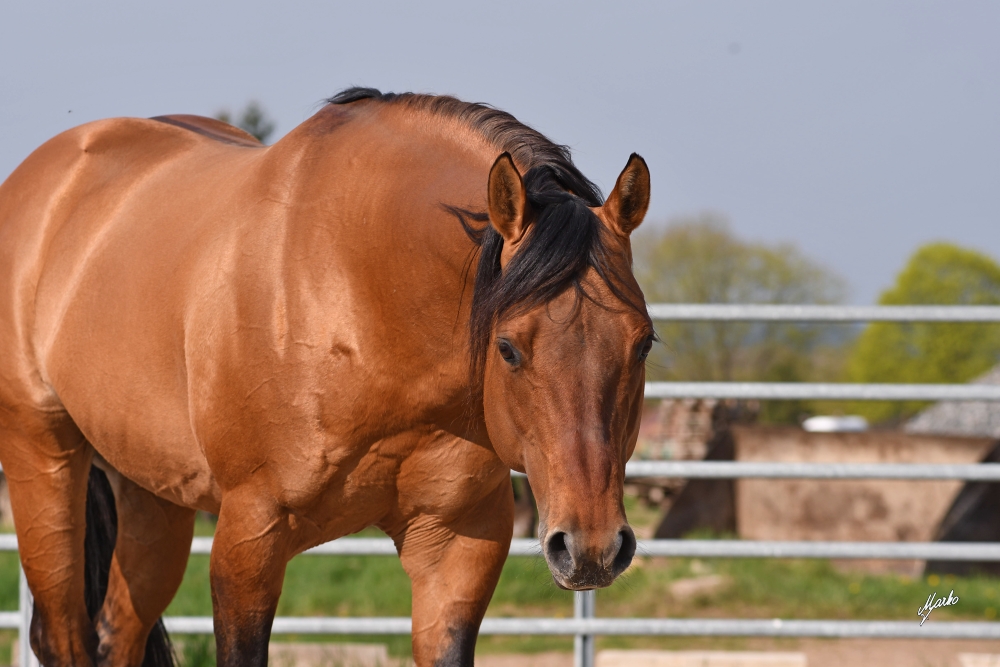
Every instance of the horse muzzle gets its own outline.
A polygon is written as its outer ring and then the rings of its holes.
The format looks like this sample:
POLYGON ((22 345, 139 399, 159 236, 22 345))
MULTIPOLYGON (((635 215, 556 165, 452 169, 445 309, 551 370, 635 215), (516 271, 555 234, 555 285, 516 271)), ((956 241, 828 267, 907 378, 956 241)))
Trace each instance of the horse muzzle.
POLYGON ((630 565, 636 549, 636 539, 632 528, 625 524, 609 538, 595 540, 579 531, 561 530, 557 528, 546 532, 542 539, 542 549, 549 568, 557 585, 568 590, 587 590, 609 586, 630 565))

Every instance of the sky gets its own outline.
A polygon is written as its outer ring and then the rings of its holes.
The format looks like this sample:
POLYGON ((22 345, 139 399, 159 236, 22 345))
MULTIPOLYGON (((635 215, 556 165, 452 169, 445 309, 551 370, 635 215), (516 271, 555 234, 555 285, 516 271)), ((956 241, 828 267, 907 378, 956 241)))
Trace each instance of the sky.
POLYGON ((578 166, 607 192, 633 150, 648 160, 654 193, 646 226, 707 212, 726 215, 734 232, 749 241, 792 244, 848 281, 850 303, 873 303, 919 245, 945 240, 1000 258, 1000 2, 866 0, 813 3, 768 1, 554 2, 286 2, 55 3, 4 3, 0 17, 0 180, 44 140, 77 124, 105 117, 192 113, 208 115, 258 99, 283 134, 316 111, 322 99, 351 84, 387 90, 445 93, 498 106, 572 149, 578 166))

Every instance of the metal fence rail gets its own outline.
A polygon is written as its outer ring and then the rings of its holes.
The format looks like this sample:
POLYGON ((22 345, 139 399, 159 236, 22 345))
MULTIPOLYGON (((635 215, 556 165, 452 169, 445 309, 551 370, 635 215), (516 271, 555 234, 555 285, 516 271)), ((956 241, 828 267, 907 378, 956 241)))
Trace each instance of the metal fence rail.
MULTIPOLYGON (((595 618, 594 591, 575 594, 574 618, 486 618, 482 625, 481 634, 574 635, 577 666, 592 667, 595 635, 735 636, 1000 639, 1000 622, 930 622, 921 627, 917 621, 844 621, 836 620, 595 618)), ((646 540, 638 542, 637 555, 664 557, 785 558, 856 558, 1000 561, 1000 543, 817 542, 718 540, 646 540)), ((638 461, 627 464, 627 477, 868 479, 1000 481, 1000 464, 952 465, 734 462, 730 461, 638 461)), ((1000 401, 999 385, 652 382, 646 384, 646 398, 727 398, 773 400, 843 400, 1000 401)), ((687 304, 649 304, 649 311, 654 320, 687 321, 783 321, 825 323, 872 321, 895 322, 1000 322, 1000 306, 839 306, 687 304)), ((272 626, 274 634, 410 634, 410 618, 277 618, 272 626)), ((397 555, 392 541, 385 538, 343 538, 308 550, 307 555, 397 555)), ((21 666, 38 665, 25 642, 32 609, 30 594, 22 572, 19 611, 0 611, 0 628, 19 629, 21 666)), ((212 633, 212 617, 169 617, 164 619, 168 631, 178 633, 212 633)), ((541 556, 538 540, 512 540, 511 556, 541 556)), ((209 554, 213 538, 198 537, 192 541, 192 554, 209 554)), ((0 535, 0 552, 18 549, 14 535, 0 535)))
MULTIPOLYGON (((636 553, 640 556, 667 557, 774 558, 806 558, 989 561, 1000 561, 1000 544, 983 542, 854 542, 665 539, 661 540, 638 540, 636 553)), ((307 550, 302 555, 315 556, 347 556, 356 555, 395 556, 397 552, 391 538, 341 538, 307 550)), ((508 554, 515 557, 539 557, 543 554, 537 539, 513 539, 508 554)), ((212 537, 193 538, 191 551, 192 555, 207 555, 211 553, 212 537)), ((4 535, 0 545, 0 551, 16 551, 17 547, 12 535, 4 535)))
MULTIPOLYGON (((671 619, 555 618, 507 618, 487 617, 482 624, 480 634, 503 635, 571 635, 587 637, 598 635, 719 636, 821 637, 832 638, 921 638, 1000 639, 1000 623, 984 622, 937 622, 919 626, 917 622, 898 621, 787 620, 783 619, 671 619)), ((314 618, 276 617, 273 626, 273 634, 368 635, 398 635, 411 633, 411 620, 407 617, 356 618, 314 618)), ((187 634, 211 634, 213 619, 206 617, 169 617, 164 619, 168 632, 187 634)))
POLYGON ((652 319, 662 321, 780 321, 826 323, 844 323, 870 321, 889 322, 1000 322, 1000 306, 862 306, 763 304, 648 304, 647 308, 652 319))
POLYGON ((844 542, 810 541, 700 540, 640 540, 636 551, 640 555, 666 557, 780 558, 819 558, 854 559, 1000 561, 1000 544, 973 542, 844 542))
POLYGON ((854 463, 757 462, 733 461, 633 461, 626 465, 626 477, 687 478, 769 478, 935 480, 1000 481, 1000 463, 964 464, 900 464, 854 463))
MULTIPOLYGON (((638 540, 637 554, 641 556, 670 557, 780 558, 895 559, 982 561, 1000 561, 1000 543, 891 542, 764 541, 740 540, 638 540)), ((343 538, 307 550, 304 555, 397 555, 392 540, 385 538, 343 538)), ((508 555, 518 557, 542 556, 541 548, 537 539, 513 539, 508 555)), ((211 552, 211 538, 196 538, 192 545, 192 553, 204 555, 211 552)))
MULTIPOLYGON (((821 637, 830 638, 903 638, 1000 639, 1000 622, 935 622, 919 626, 917 622, 901 621, 788 620, 782 619, 627 619, 578 617, 572 618, 509 618, 487 617, 482 624, 480 634, 503 635, 573 635, 577 637, 592 637, 596 635, 719 636, 821 637)), ((317 634, 398 635, 411 633, 411 619, 406 617, 356 618, 320 618, 276 617, 272 630, 274 634, 317 634)), ((195 634, 208 634, 212 632, 212 619, 207 617, 169 617, 164 619, 167 630, 172 633, 195 634)))
POLYGON ((840 383, 772 383, 740 382, 647 382, 645 388, 645 398, 692 398, 786 400, 885 400, 902 401, 1000 401, 1000 386, 977 384, 960 385, 946 384, 862 384, 840 383))

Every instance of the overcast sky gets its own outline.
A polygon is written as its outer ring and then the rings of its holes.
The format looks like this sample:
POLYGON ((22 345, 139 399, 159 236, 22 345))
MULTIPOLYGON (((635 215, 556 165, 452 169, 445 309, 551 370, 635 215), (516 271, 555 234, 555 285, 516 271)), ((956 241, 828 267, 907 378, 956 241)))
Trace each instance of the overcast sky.
POLYGON ((276 120, 281 135, 315 112, 318 101, 351 84, 392 90, 446 93, 494 104, 572 148, 578 165, 607 192, 632 150, 646 157, 653 175, 653 199, 647 225, 709 210, 725 214, 741 237, 766 242, 791 242, 847 279, 853 303, 873 303, 916 247, 931 240, 948 240, 1000 258, 1000 3, 994 2, 726 2, 424 2, 397 3, 267 2, 249 0, 224 8, 205 2, 4 3, 0 18, 0 178, 4 178, 35 146, 68 127, 101 117, 215 112, 256 98, 276 120))

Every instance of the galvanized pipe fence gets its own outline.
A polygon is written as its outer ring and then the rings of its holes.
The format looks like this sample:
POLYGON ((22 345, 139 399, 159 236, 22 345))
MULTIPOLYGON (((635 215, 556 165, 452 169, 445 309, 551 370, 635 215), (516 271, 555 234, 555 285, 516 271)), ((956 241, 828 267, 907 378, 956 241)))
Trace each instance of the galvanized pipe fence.
MULTIPOLYGON (((744 636, 848 638, 911 638, 1000 639, 1000 622, 933 622, 920 626, 917 621, 845 621, 841 620, 597 618, 595 591, 575 592, 574 618, 485 618, 480 634, 531 635, 573 635, 576 666, 594 667, 594 638, 599 635, 744 636)), ((841 542, 716 540, 639 540, 636 556, 677 557, 891 559, 1000 561, 1000 543, 841 542)), ((951 480, 1000 482, 1000 463, 962 465, 737 462, 731 461, 636 461, 626 465, 627 478, 717 478, 951 480)), ((1000 401, 1000 385, 699 382, 648 382, 646 398, 696 398, 782 400, 794 399, 857 400, 1000 401)), ((908 322, 1000 322, 1000 306, 869 306, 650 304, 649 311, 654 320, 687 321, 786 321, 820 323, 875 321, 908 322)), ((271 630, 275 634, 331 635, 346 634, 387 635, 410 634, 412 625, 408 617, 345 618, 341 617, 277 617, 271 630)), ((342 538, 306 551, 304 555, 361 555, 396 556, 396 548, 389 538, 342 538)), ((25 640, 32 612, 31 596, 22 571, 18 611, 0 611, 0 628, 19 629, 20 666, 38 665, 25 640)), ((168 632, 186 634, 212 634, 212 617, 165 617, 168 632)), ((513 539, 509 555, 541 557, 541 547, 535 539, 513 539)), ((210 554, 212 538, 193 538, 191 554, 210 554)), ((16 536, 0 534, 0 551, 17 551, 16 536)))

